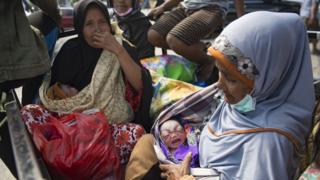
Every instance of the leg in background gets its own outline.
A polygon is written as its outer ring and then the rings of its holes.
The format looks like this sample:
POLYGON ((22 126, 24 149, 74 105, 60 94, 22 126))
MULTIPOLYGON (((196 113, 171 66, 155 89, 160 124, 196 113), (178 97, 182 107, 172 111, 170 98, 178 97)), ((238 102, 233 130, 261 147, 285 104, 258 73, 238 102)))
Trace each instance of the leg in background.
POLYGON ((208 34, 218 29, 222 26, 223 20, 221 11, 217 7, 208 10, 202 9, 192 13, 191 15, 184 19, 171 30, 168 34, 166 39, 168 46, 178 54, 199 65, 198 79, 201 81, 206 81, 213 76, 218 78, 218 75, 212 75, 214 71, 214 60, 209 56, 207 54, 205 50, 205 44, 199 41, 203 38, 208 34))
POLYGON ((43 76, 45 75, 40 75, 38 76, 37 76, 28 80, 27 80, 22 89, 22 105, 24 106, 28 104, 32 104, 33 102, 33 101, 37 95, 42 82, 43 76))
MULTIPOLYGON (((38 12, 34 13, 27 17, 30 23, 30 24, 40 30, 45 37, 46 44, 48 49, 49 56, 51 57, 58 37, 59 32, 58 25, 48 16, 42 12, 38 12)), ((35 98, 37 97, 38 91, 41 85, 42 81, 44 75, 40 75, 38 76, 33 78, 27 81, 26 82, 23 87, 22 92, 22 105, 25 106, 25 105, 34 103, 35 98)))
POLYGON ((166 41, 167 34, 181 21, 185 18, 187 17, 184 12, 184 8, 179 7, 167 13, 164 13, 151 27, 148 32, 148 41, 154 46, 163 48, 168 49, 169 47, 166 41))
POLYGON ((150 29, 148 32, 148 41, 153 45, 157 47, 165 48, 168 49, 169 47, 164 37, 161 37, 163 36, 159 34, 156 30, 150 29))

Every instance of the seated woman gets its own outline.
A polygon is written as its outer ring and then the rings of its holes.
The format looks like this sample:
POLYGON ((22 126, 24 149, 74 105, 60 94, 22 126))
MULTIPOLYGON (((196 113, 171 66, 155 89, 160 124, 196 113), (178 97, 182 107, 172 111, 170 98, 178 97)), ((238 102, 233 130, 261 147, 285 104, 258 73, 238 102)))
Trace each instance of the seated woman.
MULTIPOLYGON (((99 109, 103 111, 110 123, 113 124, 113 133, 116 145, 119 149, 122 162, 125 163, 128 159, 131 151, 137 139, 144 133, 144 129, 139 124, 147 130, 151 127, 152 123, 149 119, 148 113, 149 111, 152 93, 152 88, 151 79, 148 73, 133 61, 124 48, 117 41, 112 34, 107 8, 98 0, 82 0, 75 7, 74 23, 78 36, 67 41, 63 46, 57 56, 53 64, 51 72, 51 77, 44 80, 39 93, 42 104, 48 111, 58 115, 71 113, 75 111, 82 111, 94 108, 99 109), (57 87, 66 87, 71 90, 71 94, 64 97, 54 98, 50 95, 54 94, 54 88, 57 84, 61 85, 57 87), (121 138, 126 141, 123 145, 121 138), (136 124, 128 124, 130 121, 136 124)), ((22 113, 28 124, 39 116, 38 112, 47 112, 45 111, 37 111, 41 106, 25 106, 22 113)), ((42 122, 47 116, 43 114, 42 122)))
MULTIPOLYGON (((298 164, 299 154, 303 149, 305 142, 305 138, 310 129, 312 112, 314 107, 314 94, 312 70, 308 40, 305 27, 298 15, 292 13, 252 12, 230 23, 215 40, 209 49, 209 53, 216 59, 215 63, 219 70, 219 79, 217 83, 179 101, 160 114, 157 120, 162 121, 178 115, 183 119, 189 119, 195 123, 208 121, 202 130, 200 138, 199 150, 200 166, 218 171, 222 180, 229 179, 294 179, 298 164), (214 98, 219 91, 223 91, 223 97, 220 101, 214 98)), ((150 135, 146 135, 139 140, 132 153, 126 170, 126 179, 137 179, 160 176, 160 170, 156 171, 157 158, 153 149, 154 138, 150 135)), ((160 164, 162 178, 174 179, 194 178, 188 175, 189 168, 175 164, 160 164)), ((182 164, 187 166, 192 156, 188 156, 182 164)))

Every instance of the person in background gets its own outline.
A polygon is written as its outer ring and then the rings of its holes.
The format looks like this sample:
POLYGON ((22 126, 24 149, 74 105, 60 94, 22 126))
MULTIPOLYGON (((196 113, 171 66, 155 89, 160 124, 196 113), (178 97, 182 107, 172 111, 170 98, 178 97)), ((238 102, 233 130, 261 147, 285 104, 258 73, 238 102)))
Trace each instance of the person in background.
MULTIPOLYGON (((49 56, 49 59, 52 60, 52 57, 56 42, 60 31, 59 28, 60 25, 55 22, 52 18, 41 11, 36 12, 32 13, 27 17, 30 24, 31 25, 36 28, 40 30, 40 31, 44 36, 45 41, 49 56)), ((26 82, 23 86, 22 91, 22 104, 23 106, 29 104, 36 103, 38 99, 38 92, 43 79, 44 75, 40 75, 35 78, 31 81, 26 82)), ((50 63, 51 65, 51 60, 50 63)))
MULTIPOLYGON (((24 10, 23 5, 21 0, 0 0, 0 20, 1 24, 0 29, 0 96, 12 89, 19 87, 42 77, 50 68, 50 64, 48 52, 42 32, 38 28, 31 27, 24 10)), ((7 138, 7 126, 6 123, 0 127, 0 132, 3 139, 0 142, 0 157, 9 168, 13 174, 16 174, 15 168, 15 164, 12 158, 11 152, 12 150, 10 145, 5 143, 9 142, 7 138)), ((38 7, 57 24, 60 24, 61 18, 56 0, 31 0, 32 3, 38 7)), ((25 94, 22 98, 26 98, 25 94)))
MULTIPOLYGON (((0 1, 0 20, 2 24, 0 28, 0 82, 0 92, 5 92, 12 88, 16 88, 24 84, 40 77, 50 69, 50 62, 48 52, 42 32, 35 28, 30 26, 23 7, 21 0, 14 0, 10 1, 0 1)), ((57 24, 60 24, 61 18, 59 11, 58 5, 56 0, 32 0, 31 2, 37 6, 57 24)))
POLYGON ((111 7, 113 7, 116 17, 118 25, 123 32, 122 35, 123 39, 122 44, 127 51, 131 57, 136 63, 140 64, 140 60, 144 58, 153 57, 155 54, 155 49, 153 45, 149 43, 147 37, 147 33, 151 25, 148 18, 142 13, 140 5, 139 0, 110 0, 109 3, 111 7))
MULTIPOLYGON (((319 25, 318 12, 319 0, 304 0, 302 4, 301 5, 300 11, 300 15, 303 19, 309 31, 310 30, 319 30, 319 25)), ((320 50, 317 49, 317 43, 318 43, 317 39, 314 39, 310 40, 312 44, 312 52, 313 54, 317 54, 320 53, 320 50)))
MULTIPOLYGON (((188 119, 194 123, 205 123, 200 136, 199 151, 200 167, 209 168, 220 173, 220 180, 274 179, 289 180, 297 178, 297 172, 301 155, 304 151, 305 140, 310 130, 315 100, 311 60, 308 38, 304 24, 300 17, 293 13, 281 13, 262 11, 257 11, 245 15, 230 23, 214 41, 208 51, 215 60, 216 65, 219 70, 219 78, 218 82, 191 95, 177 102, 161 113, 156 121, 164 121, 176 116, 182 119, 188 119), (222 91, 222 99, 215 98, 217 94, 222 91)), ((152 135, 145 135, 137 143, 131 155, 126 172, 126 179, 138 179, 147 175, 153 170, 153 177, 160 177, 174 180, 196 179, 190 176, 189 164, 191 156, 187 156, 181 165, 175 164, 160 164, 160 170, 151 169, 158 163, 153 147, 154 139, 152 135)))
MULTIPOLYGON (((211 57, 208 56, 205 50, 207 48, 205 43, 199 41, 208 34, 220 29, 222 29, 225 16, 228 10, 229 4, 228 0, 206 0, 202 1, 196 0, 166 0, 164 3, 150 11, 149 16, 153 16, 155 19, 160 18, 152 26, 148 32, 148 39, 154 46, 168 49, 170 48, 178 54, 193 62, 198 64, 199 68, 197 73, 198 81, 204 81, 211 84, 218 79, 218 72, 215 67, 211 57), (168 14, 164 12, 169 11, 168 14)), ((239 17, 244 14, 244 7, 243 0, 235 0, 235 6, 239 17)))

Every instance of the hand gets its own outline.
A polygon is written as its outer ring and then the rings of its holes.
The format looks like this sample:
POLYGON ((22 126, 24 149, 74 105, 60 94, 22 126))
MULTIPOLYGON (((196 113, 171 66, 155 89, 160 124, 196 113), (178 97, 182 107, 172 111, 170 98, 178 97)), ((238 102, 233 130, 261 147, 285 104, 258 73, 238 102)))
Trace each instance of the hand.
POLYGON ((192 154, 193 153, 189 152, 184 159, 180 165, 172 164, 162 164, 161 163, 160 168, 163 172, 161 173, 161 177, 164 178, 166 178, 168 180, 179 180, 183 177, 183 179, 187 178, 189 177, 184 175, 187 175, 190 173, 190 163, 192 158, 192 154), (184 177, 182 176, 186 176, 184 177))
POLYGON ((93 42, 96 47, 104 49, 112 52, 116 54, 119 54, 123 48, 118 42, 114 36, 109 32, 100 33, 96 32, 98 33, 94 33, 93 38, 93 42))
POLYGON ((165 11, 163 7, 162 6, 158 6, 160 7, 157 7, 153 9, 149 12, 148 16, 152 16, 154 18, 152 19, 156 19, 160 17, 164 12, 165 11))

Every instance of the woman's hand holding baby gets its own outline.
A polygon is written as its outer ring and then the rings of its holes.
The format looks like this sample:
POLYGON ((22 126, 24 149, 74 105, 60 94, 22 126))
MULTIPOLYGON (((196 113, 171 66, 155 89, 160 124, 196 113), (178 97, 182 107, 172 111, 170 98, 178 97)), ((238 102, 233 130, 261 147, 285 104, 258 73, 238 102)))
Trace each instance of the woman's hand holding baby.
POLYGON ((192 154, 193 153, 189 152, 184 159, 180 165, 174 164, 162 164, 161 163, 160 168, 162 171, 161 176, 162 178, 166 178, 168 180, 194 180, 194 177, 190 176, 188 176, 190 173, 190 163, 192 158, 192 154))

